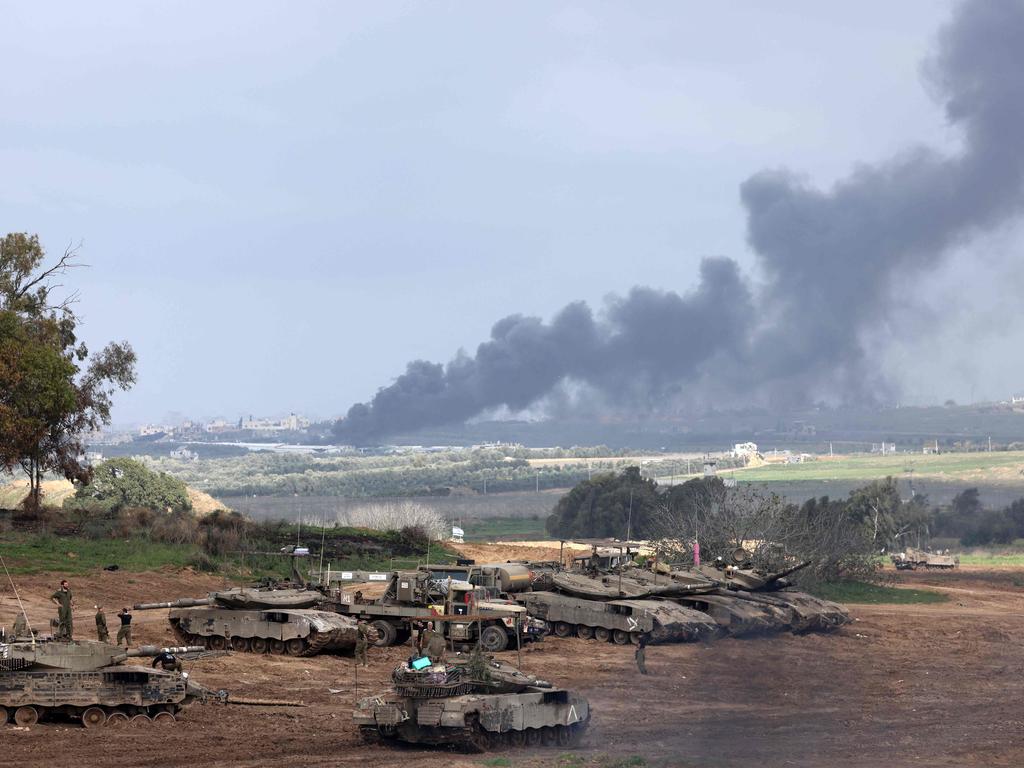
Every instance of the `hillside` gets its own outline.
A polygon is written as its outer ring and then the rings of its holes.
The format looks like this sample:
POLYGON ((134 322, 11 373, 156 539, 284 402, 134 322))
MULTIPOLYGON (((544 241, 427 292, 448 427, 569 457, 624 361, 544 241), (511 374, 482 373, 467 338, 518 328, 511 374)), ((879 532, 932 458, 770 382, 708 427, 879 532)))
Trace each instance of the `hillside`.
MULTIPOLYGON (((66 480, 49 480, 43 482, 43 492, 44 502, 47 506, 62 507, 65 501, 74 495, 75 490, 73 484, 66 480)), ((28 480, 19 479, 0 486, 0 509, 13 509, 19 506, 24 499, 28 492, 28 480)), ((218 501, 208 494, 192 487, 187 487, 188 496, 195 514, 199 516, 203 516, 220 509, 230 509, 226 505, 218 501)))

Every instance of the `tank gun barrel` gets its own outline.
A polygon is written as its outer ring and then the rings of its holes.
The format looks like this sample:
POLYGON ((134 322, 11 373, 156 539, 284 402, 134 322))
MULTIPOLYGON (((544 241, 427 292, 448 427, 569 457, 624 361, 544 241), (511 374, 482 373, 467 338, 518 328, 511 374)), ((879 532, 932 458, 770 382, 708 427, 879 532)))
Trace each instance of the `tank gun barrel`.
POLYGON ((177 600, 161 602, 133 604, 133 610, 151 610, 182 607, 210 606, 216 604, 215 598, 182 598, 177 600))
POLYGON ((151 645, 144 645, 133 649, 129 649, 124 653, 128 657, 154 657, 164 652, 175 654, 195 653, 205 651, 205 646, 190 646, 162 647, 151 645))
POLYGON ((773 582, 785 577, 810 565, 812 561, 810 560, 805 560, 787 569, 769 575, 767 581, 769 582, 773 582))

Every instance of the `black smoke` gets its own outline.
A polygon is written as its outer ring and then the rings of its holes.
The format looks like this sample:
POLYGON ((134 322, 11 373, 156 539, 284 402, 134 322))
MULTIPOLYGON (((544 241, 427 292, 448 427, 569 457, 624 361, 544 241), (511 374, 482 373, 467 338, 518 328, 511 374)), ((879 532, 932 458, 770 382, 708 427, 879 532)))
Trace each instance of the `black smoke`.
POLYGON ((1024 1, 968 0, 940 33, 935 57, 926 63, 926 78, 945 108, 947 120, 963 134, 963 150, 950 157, 923 147, 910 149, 882 164, 863 166, 825 192, 784 170, 758 172, 740 187, 748 218, 748 239, 758 258, 762 281, 755 293, 731 259, 705 259, 697 288, 687 295, 638 287, 610 303, 598 319, 585 303, 570 303, 549 322, 514 314, 499 321, 473 356, 460 355, 446 365, 414 360, 392 385, 382 388, 369 403, 355 405, 335 427, 339 439, 362 443, 395 433, 460 422, 502 405, 517 411, 537 403, 566 381, 580 382, 619 409, 648 411, 688 391, 712 392, 718 398, 757 391, 779 401, 803 402, 824 396, 847 401, 864 401, 891 385, 872 367, 863 337, 886 318, 898 301, 895 279, 937 267, 953 247, 1019 213, 1024 194, 1024 1))

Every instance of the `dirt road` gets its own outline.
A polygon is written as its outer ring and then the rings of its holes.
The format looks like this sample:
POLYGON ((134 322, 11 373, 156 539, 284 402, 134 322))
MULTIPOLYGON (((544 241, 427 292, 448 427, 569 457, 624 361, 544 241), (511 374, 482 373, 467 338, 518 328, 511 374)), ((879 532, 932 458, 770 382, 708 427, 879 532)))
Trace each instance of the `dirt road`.
MULTIPOLYGON (((648 677, 637 675, 630 648, 554 637, 521 657, 525 670, 579 690, 591 699, 592 728, 576 752, 585 762, 600 766, 638 754, 652 764, 688 766, 1024 766, 1024 595, 1024 572, 967 572, 952 574, 901 574, 902 581, 948 590, 952 601, 939 605, 854 607, 855 622, 836 634, 718 641, 710 645, 655 646, 647 654, 648 677)), ((386 687, 391 669, 407 651, 400 648, 371 652, 371 668, 356 672, 349 657, 299 659, 234 655, 196 663, 191 671, 198 682, 248 697, 301 699, 310 706, 304 709, 192 706, 175 727, 87 730, 70 723, 0 731, 5 766, 313 766, 358 765, 372 768, 413 761, 418 767, 481 766, 489 758, 431 750, 392 750, 362 745, 349 719, 353 699, 386 687)), ((199 574, 100 574, 72 582, 82 611, 78 618, 80 634, 91 634, 91 605, 97 597, 109 606, 203 592, 218 583, 199 574)), ((45 601, 57 576, 19 580, 34 620, 50 616, 45 601)), ((138 614, 137 642, 171 642, 162 613, 138 614)), ((556 765, 559 752, 505 753, 513 766, 556 765)), ((11 622, 10 589, 0 592, 0 623, 11 622)))

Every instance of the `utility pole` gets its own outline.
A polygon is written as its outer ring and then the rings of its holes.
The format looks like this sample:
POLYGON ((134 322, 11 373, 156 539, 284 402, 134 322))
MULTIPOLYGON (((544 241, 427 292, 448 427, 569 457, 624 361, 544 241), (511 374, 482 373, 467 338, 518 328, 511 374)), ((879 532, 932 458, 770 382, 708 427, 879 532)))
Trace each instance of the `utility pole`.
POLYGON ((487 484, 486 477, 484 477, 483 480, 483 494, 486 495, 487 491, 487 484))
POLYGON ((988 438, 988 452, 992 452, 992 439, 990 435, 988 438))
POLYGON ((833 445, 831 441, 830 440, 829 447, 829 452, 830 458, 832 458, 834 454, 833 453, 833 445))
POLYGON ((539 470, 537 470, 535 476, 536 483, 535 484, 535 492, 539 494, 539 470))

